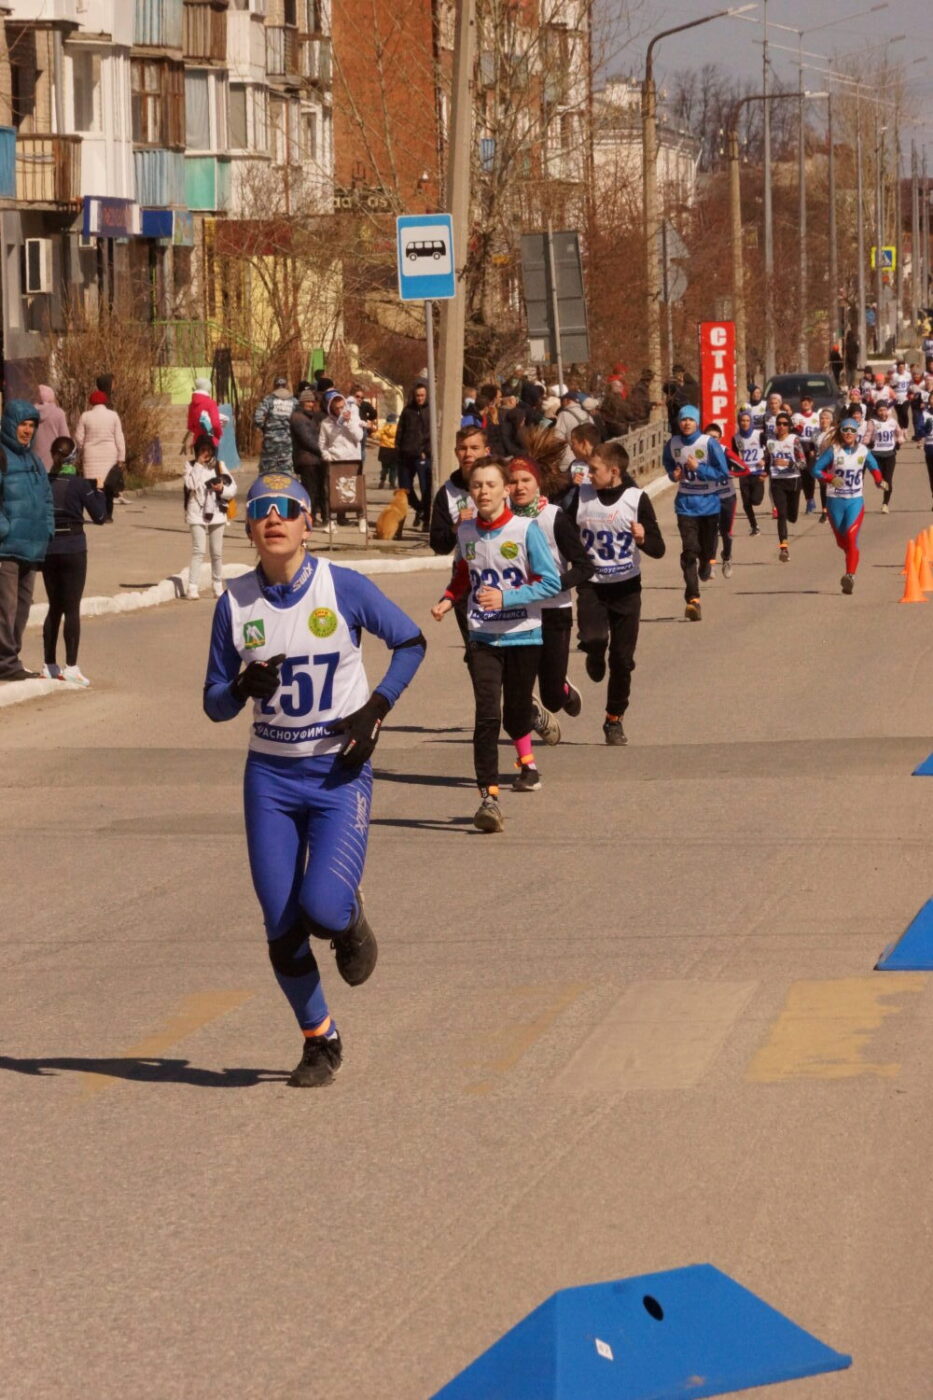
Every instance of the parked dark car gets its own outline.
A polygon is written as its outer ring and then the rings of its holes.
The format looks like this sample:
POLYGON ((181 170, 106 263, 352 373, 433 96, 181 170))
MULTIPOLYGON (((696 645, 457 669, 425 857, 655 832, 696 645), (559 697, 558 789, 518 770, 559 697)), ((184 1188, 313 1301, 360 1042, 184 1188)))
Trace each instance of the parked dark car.
POLYGON ((795 412, 799 410, 801 398, 805 394, 813 399, 814 410, 818 412, 823 408, 829 408, 835 412, 842 407, 845 401, 843 394, 837 387, 831 374, 822 372, 799 372, 776 375, 766 384, 765 397, 773 392, 780 394, 783 400, 789 403, 795 412))

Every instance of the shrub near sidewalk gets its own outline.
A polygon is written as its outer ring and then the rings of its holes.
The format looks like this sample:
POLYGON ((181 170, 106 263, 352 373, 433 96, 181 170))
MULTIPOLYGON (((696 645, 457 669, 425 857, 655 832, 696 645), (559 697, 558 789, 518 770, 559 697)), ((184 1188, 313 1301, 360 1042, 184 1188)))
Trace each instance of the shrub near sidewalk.
POLYGON ((162 409, 153 392, 153 358, 149 327, 109 311, 92 320, 73 308, 66 312, 66 328, 63 334, 50 337, 48 353, 49 379, 74 431, 79 417, 88 407, 97 376, 106 372, 114 375, 113 407, 119 413, 126 443, 126 485, 136 489, 161 478, 162 447, 160 441, 162 409))

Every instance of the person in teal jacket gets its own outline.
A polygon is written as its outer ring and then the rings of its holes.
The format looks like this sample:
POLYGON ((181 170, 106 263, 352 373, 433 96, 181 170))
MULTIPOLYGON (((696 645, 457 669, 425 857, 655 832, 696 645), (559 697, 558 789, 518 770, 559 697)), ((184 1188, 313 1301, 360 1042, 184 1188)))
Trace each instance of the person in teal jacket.
POLYGON ((37 567, 44 559, 49 542, 54 533, 54 510, 47 472, 31 446, 40 419, 38 409, 24 400, 11 400, 6 405, 0 421, 0 590, 0 682, 26 680, 38 676, 23 666, 19 653, 32 599, 37 567))

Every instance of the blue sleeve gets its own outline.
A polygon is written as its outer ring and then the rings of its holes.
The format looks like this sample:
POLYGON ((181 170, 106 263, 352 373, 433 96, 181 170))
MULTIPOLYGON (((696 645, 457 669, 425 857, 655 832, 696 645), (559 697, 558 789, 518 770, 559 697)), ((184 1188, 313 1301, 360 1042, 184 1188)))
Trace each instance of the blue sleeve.
POLYGON ((827 468, 834 464, 834 450, 831 448, 824 451, 811 466, 811 470, 814 476, 820 477, 826 472, 827 468))
POLYGON ((216 722, 232 719, 242 711, 244 703, 236 699, 232 692, 232 685, 240 671, 241 659, 233 643, 232 624, 228 597, 225 593, 218 601, 214 611, 208 663, 204 689, 203 708, 208 717, 216 722))
POLYGON ((424 658, 426 644, 417 625, 368 578, 353 571, 334 566, 331 571, 340 612, 356 635, 364 630, 382 639, 393 652, 388 671, 374 688, 393 706, 413 678, 424 658))
POLYGON ((540 526, 533 520, 529 525, 525 540, 529 571, 538 577, 539 581, 504 591, 503 606, 522 605, 554 596, 561 591, 559 577, 548 545, 540 526))
POLYGON ((723 449, 720 443, 711 437, 708 443, 708 456, 706 461, 698 465, 695 473, 700 480, 727 482, 729 476, 728 463, 723 449))
POLYGON ((662 463, 665 470, 670 477, 676 469, 676 465, 671 449, 669 440, 664 447, 662 457, 662 463))

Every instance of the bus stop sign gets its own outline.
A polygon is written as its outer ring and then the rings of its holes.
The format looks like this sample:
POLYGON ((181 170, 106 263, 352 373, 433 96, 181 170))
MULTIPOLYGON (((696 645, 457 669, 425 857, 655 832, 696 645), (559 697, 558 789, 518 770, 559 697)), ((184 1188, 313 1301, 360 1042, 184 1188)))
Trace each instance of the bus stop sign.
POLYGON ((456 294, 456 281, 451 214, 426 214, 401 216, 397 218, 397 253, 399 296, 404 301, 452 299, 456 294))

